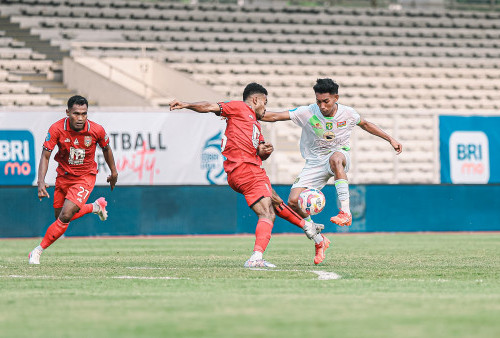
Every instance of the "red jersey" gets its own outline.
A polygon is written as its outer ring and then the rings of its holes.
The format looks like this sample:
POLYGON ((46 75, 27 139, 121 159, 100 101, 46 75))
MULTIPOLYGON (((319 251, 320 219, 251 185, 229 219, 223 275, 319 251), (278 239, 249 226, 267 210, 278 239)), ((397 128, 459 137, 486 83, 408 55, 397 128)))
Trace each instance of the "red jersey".
POLYGON ((240 163, 251 163, 261 167, 263 161, 257 154, 257 148, 260 143, 265 141, 261 131, 261 126, 252 108, 242 101, 230 101, 228 102, 219 102, 220 111, 217 115, 225 117, 227 125, 222 143, 222 153, 226 158, 224 165, 224 170, 228 173, 235 169, 240 163))
POLYGON ((97 164, 95 161, 96 144, 103 148, 109 145, 109 139, 102 126, 94 122, 87 120, 83 129, 78 132, 71 129, 69 121, 69 118, 63 118, 55 123, 50 127, 45 141, 43 145, 44 149, 51 152, 57 144, 58 151, 54 158, 59 164, 57 168, 58 175, 68 175, 80 176, 88 174, 97 174, 97 164))

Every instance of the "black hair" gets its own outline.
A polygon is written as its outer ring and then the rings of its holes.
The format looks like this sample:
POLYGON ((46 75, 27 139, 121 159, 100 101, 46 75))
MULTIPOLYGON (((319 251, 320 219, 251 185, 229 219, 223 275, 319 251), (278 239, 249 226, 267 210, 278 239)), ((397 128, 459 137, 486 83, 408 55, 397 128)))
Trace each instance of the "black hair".
POLYGON ((81 106, 82 105, 86 105, 88 108, 88 102, 86 98, 79 95, 75 95, 75 96, 70 97, 67 103, 68 109, 70 109, 75 105, 81 106))
POLYGON ((315 92, 316 93, 321 93, 338 94, 338 91, 339 85, 331 79, 329 78, 326 78, 322 79, 317 79, 316 83, 313 88, 315 92))
POLYGON ((251 83, 246 86, 243 92, 243 101, 247 101, 246 100, 250 95, 257 94, 263 94, 268 95, 268 93, 266 89, 261 85, 254 82, 255 83, 251 83))

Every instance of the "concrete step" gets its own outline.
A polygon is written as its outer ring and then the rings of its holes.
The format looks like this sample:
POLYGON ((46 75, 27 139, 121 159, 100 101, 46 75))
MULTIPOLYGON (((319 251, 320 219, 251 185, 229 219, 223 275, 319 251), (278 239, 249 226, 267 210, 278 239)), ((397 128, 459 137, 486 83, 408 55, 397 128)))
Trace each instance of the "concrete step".
POLYGON ((61 61, 65 56, 69 56, 69 52, 60 50, 58 46, 52 46, 48 40, 42 40, 39 35, 31 34, 30 30, 23 28, 22 29, 18 23, 12 23, 8 17, 4 16, 0 16, 0 31, 5 31, 5 36, 8 36, 25 43, 25 47, 30 48, 34 51, 46 55, 47 60, 48 59, 56 61, 61 61))

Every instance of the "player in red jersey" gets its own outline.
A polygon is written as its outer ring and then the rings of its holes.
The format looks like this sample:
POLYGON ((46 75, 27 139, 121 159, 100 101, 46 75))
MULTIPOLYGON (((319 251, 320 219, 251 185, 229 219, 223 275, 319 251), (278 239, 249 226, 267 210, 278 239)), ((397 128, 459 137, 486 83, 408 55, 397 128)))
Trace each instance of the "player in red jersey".
POLYGON ((90 204, 86 204, 89 196, 94 187, 97 173, 97 164, 95 160, 95 154, 97 143, 102 148, 104 157, 112 174, 107 179, 113 191, 118 176, 112 151, 109 145, 109 139, 102 126, 87 119, 88 102, 83 96, 73 96, 68 100, 66 113, 67 117, 56 122, 50 127, 44 144, 38 171, 38 196, 40 200, 45 197, 49 197, 45 180, 51 153, 57 144, 58 151, 54 158, 59 164, 57 168, 57 175, 53 203, 56 221, 49 226, 40 245, 29 253, 29 264, 40 264, 40 254, 62 235, 67 229, 69 222, 91 212, 96 213, 102 221, 107 219, 106 207, 107 203, 103 197, 90 204))
POLYGON ((303 229, 310 239, 321 230, 321 226, 305 221, 286 205, 282 200, 274 206, 270 196, 278 196, 273 190, 269 179, 265 171, 261 166, 263 160, 267 159, 274 149, 272 144, 265 142, 259 121, 265 115, 268 92, 264 87, 256 83, 251 83, 243 90, 243 101, 234 101, 214 103, 206 102, 187 103, 175 100, 170 103, 170 110, 183 109, 188 109, 201 113, 207 113, 212 112, 225 118, 227 125, 225 133, 222 139, 222 153, 226 158, 224 166, 228 179, 228 183, 232 189, 244 195, 248 205, 258 215, 258 222, 256 228, 256 239, 252 256, 245 262, 245 267, 276 267, 263 259, 263 254, 270 240, 276 214, 303 229))

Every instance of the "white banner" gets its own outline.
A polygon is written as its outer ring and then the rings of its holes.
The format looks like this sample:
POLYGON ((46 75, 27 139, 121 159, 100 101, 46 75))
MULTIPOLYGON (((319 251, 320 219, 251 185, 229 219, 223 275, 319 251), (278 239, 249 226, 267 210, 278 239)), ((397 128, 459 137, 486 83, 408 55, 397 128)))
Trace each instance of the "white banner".
MULTIPOLYGON (((184 110, 171 112, 89 112, 88 119, 103 126, 109 137, 119 175, 118 184, 125 185, 193 185, 228 184, 222 165, 223 159, 221 152, 221 138, 225 129, 225 122, 213 114, 200 114, 184 110)), ((51 124, 66 116, 64 109, 60 112, 0 112, 0 185, 36 185, 36 174, 44 140, 51 124)), ((96 185, 107 185, 106 178, 110 173, 99 147, 96 156, 99 172, 96 185)), ((54 148, 45 182, 53 186, 55 182, 57 164, 53 159, 56 150, 54 148)))

